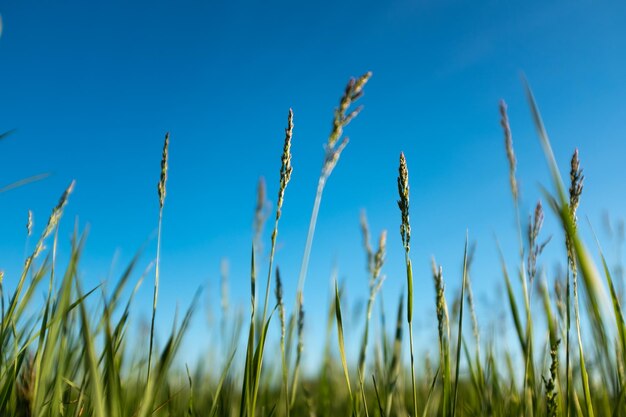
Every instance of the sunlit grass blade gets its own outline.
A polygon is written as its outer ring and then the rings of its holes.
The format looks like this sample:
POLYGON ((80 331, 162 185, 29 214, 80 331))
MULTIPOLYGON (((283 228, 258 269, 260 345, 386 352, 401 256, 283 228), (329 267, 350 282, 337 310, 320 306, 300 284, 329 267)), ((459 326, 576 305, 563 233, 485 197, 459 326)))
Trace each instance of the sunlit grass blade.
POLYGON ((344 374, 346 384, 351 404, 353 404, 353 398, 347 361, 345 347, 343 324, 341 309, 341 303, 339 294, 339 290, 337 281, 335 281, 335 311, 337 323, 337 327, 338 341, 340 356, 344 374))
POLYGON ((422 417, 427 417, 433 392, 434 392, 441 368, 439 366, 436 371, 429 389, 426 399, 422 415, 422 417))
POLYGON ((221 395, 222 387, 230 369, 235 356, 236 350, 233 350, 222 372, 217 385, 215 391, 213 398, 213 402, 210 411, 208 415, 212 417, 217 413, 220 395, 221 395))

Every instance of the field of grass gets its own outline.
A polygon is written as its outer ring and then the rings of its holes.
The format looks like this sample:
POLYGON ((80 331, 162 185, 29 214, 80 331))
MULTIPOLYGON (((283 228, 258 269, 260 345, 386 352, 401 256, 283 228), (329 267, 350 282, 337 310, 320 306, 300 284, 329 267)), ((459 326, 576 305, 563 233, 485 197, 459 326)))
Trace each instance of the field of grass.
POLYGON ((0 278, 1 317, 0 338, 0 416, 94 416, 98 417, 195 416, 445 416, 626 416, 626 324, 611 272, 596 242, 583 242, 577 231, 577 207, 583 195, 583 175, 577 150, 571 155, 568 181, 563 181, 530 88, 525 88, 555 192, 544 191, 543 203, 537 205, 527 230, 522 230, 514 148, 505 103, 499 105, 513 204, 512 216, 517 220, 519 248, 517 267, 509 272, 501 254, 501 268, 515 340, 498 344, 482 339, 470 280, 473 252, 466 239, 461 290, 457 298, 446 294, 442 269, 433 259, 432 271, 437 319, 438 340, 420 342, 439 345, 439 357, 433 361, 415 355, 413 335, 413 270, 411 260, 410 192, 409 163, 400 152, 397 183, 398 193, 398 223, 400 234, 383 232, 372 247, 366 216, 361 219, 364 246, 369 268, 369 297, 361 319, 365 329, 359 341, 344 340, 343 289, 335 280, 334 299, 328 312, 305 310, 303 294, 318 213, 326 184, 348 143, 342 131, 360 112, 358 102, 372 73, 350 80, 334 113, 311 216, 296 294, 285 294, 274 258, 283 202, 289 195, 294 112, 288 113, 279 173, 279 188, 269 250, 269 265, 263 265, 255 259, 264 222, 264 189, 261 185, 255 227, 258 232, 252 241, 249 315, 244 320, 226 311, 220 327, 220 351, 228 353, 211 358, 213 373, 179 366, 176 359, 198 300, 194 300, 163 343, 155 343, 154 332, 159 290, 161 222, 166 204, 169 135, 165 136, 160 175, 154 205, 160 216, 154 266, 135 283, 130 278, 143 269, 136 257, 111 289, 83 287, 77 273, 86 244, 84 234, 74 232, 68 263, 57 262, 58 226, 75 184, 65 190, 26 260, 20 277, 0 278), (404 246, 407 293, 397 300, 396 317, 386 317, 374 307, 384 284, 383 268, 388 239, 404 246), (547 242, 541 232, 544 215, 557 217, 566 237, 563 242, 551 242, 566 247, 568 272, 549 286, 538 273, 538 261, 547 242), (129 341, 129 315, 137 287, 143 282, 155 285, 149 343, 134 345, 129 341), (301 370, 302 357, 307 348, 303 332, 306 319, 327 322, 323 357, 317 375, 305 375, 301 370), (265 356, 269 332, 279 332, 280 358, 265 356), (374 319, 396 330, 375 334, 369 330, 374 319), (346 358, 347 343, 359 345, 359 358, 346 358), (532 297, 540 297, 544 311, 530 310, 532 297), (294 311, 286 311, 284 297, 295 297, 294 311), (47 295, 43 304, 37 296, 43 288, 47 295), (462 332, 466 321, 473 333, 462 332), (598 250, 597 264, 589 252, 598 250))

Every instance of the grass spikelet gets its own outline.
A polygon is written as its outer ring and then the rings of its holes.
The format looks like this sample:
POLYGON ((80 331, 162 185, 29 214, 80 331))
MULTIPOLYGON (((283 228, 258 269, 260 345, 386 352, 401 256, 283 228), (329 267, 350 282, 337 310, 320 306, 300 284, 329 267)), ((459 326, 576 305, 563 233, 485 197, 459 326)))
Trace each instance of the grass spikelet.
MULTIPOLYGON (((398 206, 401 212, 401 219, 400 232, 405 252, 408 254, 410 250, 410 237, 411 231, 409 219, 409 186, 408 169, 404 153, 400 153, 399 172, 397 182, 399 195, 398 206)), ((408 307, 412 310, 412 307, 408 307)))
POLYGON ((44 248, 44 242, 47 238, 53 231, 58 224, 62 214, 64 208, 67 203, 69 196, 72 192, 75 185, 75 181, 72 181, 68 187, 61 196, 57 205, 53 210, 49 218, 45 228, 37 244, 34 252, 31 256, 32 259, 37 258, 44 248))
POLYGON ((405 261, 407 277, 407 286, 408 290, 407 301, 407 320, 409 328, 410 351, 411 361, 411 374, 413 401, 413 416, 417 416, 417 396, 415 380, 414 354, 412 325, 413 317, 413 280, 411 260, 409 255, 410 249, 410 236, 411 230, 409 220, 409 180, 407 163, 403 152, 400 153, 398 176, 397 181, 399 196, 397 203, 401 213, 401 219, 400 232, 405 253, 405 261))
POLYGON ((547 380, 543 377, 546 395, 546 409, 547 417, 557 417, 558 413, 558 394, 557 389, 558 367, 558 347, 560 343, 560 340, 556 340, 551 346, 550 357, 551 357, 550 376, 547 380))
POLYGON ((160 179, 158 185, 158 190, 159 202, 160 208, 163 208, 166 194, 166 186, 168 166, 168 159, 169 137, 169 131, 165 136, 162 154, 160 179))
POLYGON ((534 217, 530 218, 528 229, 528 238, 529 250, 527 262, 527 267, 529 283, 529 287, 532 288, 532 285, 537 273, 537 259, 545 247, 549 240, 542 243, 538 243, 539 234, 543 224, 544 216, 541 201, 538 201, 534 213, 534 217))
POLYGON ((257 198, 255 208, 255 213, 253 226, 255 247, 258 251, 262 252, 262 240, 261 238, 265 223, 268 217, 267 209, 269 204, 266 197, 266 184, 264 178, 260 176, 257 186, 257 198))
POLYGON ((33 214, 32 210, 28 210, 28 215, 26 227, 27 232, 27 236, 30 237, 32 234, 33 224, 34 226, 33 214))
POLYGON ((517 162, 513 147, 512 136, 507 111, 507 103, 502 99, 499 104, 499 108, 501 117, 500 123, 504 133, 505 143, 505 147, 508 163, 509 161, 509 175, 510 187, 515 201, 517 201, 519 197, 518 187, 516 177, 516 168, 517 162))

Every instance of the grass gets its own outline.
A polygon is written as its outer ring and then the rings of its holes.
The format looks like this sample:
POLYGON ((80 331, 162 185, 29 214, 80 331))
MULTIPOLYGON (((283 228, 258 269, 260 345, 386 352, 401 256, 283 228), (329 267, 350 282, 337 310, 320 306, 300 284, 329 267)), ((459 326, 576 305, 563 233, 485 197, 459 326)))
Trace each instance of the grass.
MULTIPOLYGON (((211 372, 179 365, 178 354, 199 297, 195 297, 180 320, 174 318, 171 331, 162 344, 154 336, 160 276, 161 227, 165 203, 169 134, 165 136, 155 212, 158 216, 157 249, 154 262, 149 264, 130 289, 139 268, 139 254, 131 261, 110 292, 103 286, 83 289, 78 273, 86 243, 86 235, 76 228, 70 243, 70 256, 62 266, 57 258, 59 224, 74 187, 74 182, 63 193, 25 261, 22 272, 9 289, 0 271, 0 416, 95 416, 99 417, 196 416, 288 416, 292 415, 409 416, 626 416, 626 326, 620 294, 598 241, 599 268, 578 232, 577 209, 583 194, 583 178, 579 151, 571 155, 569 183, 564 185, 538 107, 527 84, 526 92, 555 192, 546 192, 531 216, 526 234, 522 229, 513 137, 505 102, 500 102, 500 116, 519 247, 512 275, 500 250, 500 264, 509 312, 508 323, 515 330, 516 342, 482 337, 472 289, 471 270, 474 250, 468 233, 462 252, 463 261, 459 295, 448 292, 442 267, 433 260, 433 270, 437 339, 420 343, 437 343, 439 353, 433 364, 428 357, 415 357, 413 334, 413 269, 410 254, 411 241, 408 162, 401 152, 397 178, 400 240, 382 231, 374 248, 365 214, 361 218, 369 294, 362 318, 363 332, 359 339, 350 341, 345 319, 345 286, 335 278, 329 311, 304 310, 305 281, 324 188, 348 143, 343 131, 362 109, 353 105, 362 97, 371 72, 349 81, 334 112, 315 197, 292 311, 286 306, 283 280, 274 258, 280 220, 293 170, 291 144, 294 139, 294 112, 289 109, 280 161, 279 186, 265 282, 257 282, 263 226, 267 219, 264 181, 259 182, 250 261, 250 313, 248 322, 229 305, 227 265, 223 265, 219 348, 210 352, 211 372), (385 257, 388 244, 402 244, 405 253, 406 291, 397 301, 393 332, 389 333, 384 309, 385 257), (129 317, 139 285, 154 271, 154 295, 148 347, 131 344, 129 317), (541 254, 548 241, 542 235, 543 217, 552 214, 559 220, 565 237, 563 244, 567 274, 549 278, 541 270, 541 254), (301 370, 302 356, 307 352, 306 320, 326 320, 326 338, 319 373, 304 375, 301 370), (277 330, 280 355, 265 356, 269 334, 277 330), (532 296, 541 296, 543 311, 531 310, 532 296), (358 358, 348 358, 347 344, 358 346, 358 358), (275 280, 275 301, 270 300, 272 276, 275 280), (258 284, 264 284, 264 297, 257 299, 258 284), (403 352, 407 327, 410 352, 403 352), (44 290, 43 302, 34 296, 44 290), (471 324, 471 336, 462 331, 471 324)), ((41 178, 36 176, 1 188, 1 193, 41 178)), ((26 249, 33 232, 33 213, 28 212, 26 249)), ((10 140, 9 132, 0 135, 0 140, 10 140)))

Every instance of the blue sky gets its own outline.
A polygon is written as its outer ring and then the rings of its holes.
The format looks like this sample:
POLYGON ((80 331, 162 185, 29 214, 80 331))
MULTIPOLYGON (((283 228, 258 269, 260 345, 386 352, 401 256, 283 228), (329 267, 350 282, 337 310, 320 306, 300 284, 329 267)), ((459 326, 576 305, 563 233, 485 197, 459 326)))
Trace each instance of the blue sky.
MULTIPOLYGON (((163 134, 171 131, 170 168, 163 227, 162 282, 158 319, 167 332, 176 306, 186 307, 197 287, 204 286, 203 307, 192 328, 190 352, 199 353, 208 342, 205 310, 218 314, 220 259, 230 259, 232 303, 247 306, 250 250, 256 182, 261 175, 267 179, 269 198, 275 200, 287 109, 294 108, 293 176, 286 193, 278 240, 277 263, 282 269, 288 301, 293 299, 314 193, 334 110, 348 78, 370 70, 374 73, 362 100, 364 111, 346 130, 351 140, 329 181, 322 204, 305 292, 311 347, 307 359, 314 367, 320 338, 312 335, 322 330, 333 264, 347 285, 350 305, 367 294, 367 279, 359 229, 359 212, 366 208, 374 235, 386 228, 389 232, 384 298, 391 311, 405 282, 395 182, 399 151, 407 155, 411 179, 412 256, 415 270, 417 336, 434 336, 434 293, 429 264, 431 254, 443 265, 450 296, 458 289, 465 230, 478 242, 474 275, 475 290, 486 314, 502 307, 497 289, 501 282, 493 234, 497 234, 512 266, 516 255, 514 220, 497 105, 502 97, 508 102, 523 194, 522 219, 540 196, 538 184, 550 184, 519 76, 523 70, 532 84, 562 167, 566 166, 574 147, 579 147, 587 179, 581 210, 600 229, 601 214, 608 209, 614 219, 624 218, 623 163, 626 123, 626 6, 621 2, 517 2, 421 1, 360 2, 190 1, 30 2, 6 0, 0 8, 4 28, 0 42, 0 131, 16 128, 16 134, 1 144, 2 185, 44 171, 53 175, 46 180, 1 195, 0 260, 7 286, 13 286, 22 261, 27 209, 34 210, 38 232, 62 191, 73 178, 77 181, 60 236, 66 242, 76 218, 91 229, 81 276, 90 284, 97 283, 118 272, 144 242, 154 236, 158 213, 156 190, 163 134)), ((549 274, 563 247, 552 214, 547 213, 546 234, 556 233, 544 260, 549 274)), ((152 291, 150 277, 139 292, 136 319, 147 318, 152 291)), ((152 238, 143 261, 149 263, 156 245, 152 238)))

